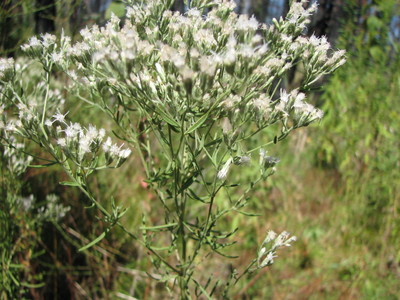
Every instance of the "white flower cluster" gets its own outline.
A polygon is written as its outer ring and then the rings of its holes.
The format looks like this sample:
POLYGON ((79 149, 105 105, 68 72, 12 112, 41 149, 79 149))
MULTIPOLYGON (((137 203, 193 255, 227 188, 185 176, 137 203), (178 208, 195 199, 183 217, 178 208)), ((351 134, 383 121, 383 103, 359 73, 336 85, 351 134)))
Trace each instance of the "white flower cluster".
MULTIPOLYGON (((64 46, 52 53, 53 61, 75 62, 79 74, 69 69, 64 70, 75 81, 87 82, 92 88, 97 88, 100 81, 105 80, 112 88, 127 94, 136 105, 152 110, 157 114, 160 108, 173 117, 178 124, 183 116, 193 116, 182 112, 188 109, 196 111, 201 108, 200 114, 212 108, 223 117, 231 112, 252 114, 257 125, 263 127, 277 121, 292 118, 296 127, 304 126, 322 117, 322 113, 303 101, 305 95, 296 91, 282 91, 279 101, 271 101, 277 96, 270 92, 275 80, 299 61, 303 63, 305 71, 304 86, 308 86, 323 76, 344 63, 344 51, 332 51, 326 38, 306 37, 301 35, 311 15, 317 8, 314 4, 308 9, 303 9, 305 1, 295 2, 291 7, 286 20, 275 20, 274 25, 268 28, 265 24, 260 24, 255 18, 244 15, 237 16, 233 10, 235 6, 234 1, 214 1, 214 6, 205 16, 200 8, 192 7, 184 14, 167 10, 165 1, 147 1, 146 5, 133 3, 127 10, 127 19, 121 28, 119 18, 113 15, 106 27, 95 26, 81 30, 82 40, 72 46, 64 39, 59 43, 64 46), (158 22, 151 22, 153 16, 158 18, 158 22), (79 76, 83 76, 83 80, 79 80, 79 76)), ((43 36, 41 42, 33 38, 31 47, 45 44, 43 36)), ((195 122, 196 118, 190 118, 188 122, 195 122)))
POLYGON ((272 264, 273 264, 275 258, 277 257, 276 252, 279 248, 284 247, 290 247, 292 242, 296 241, 297 239, 295 236, 289 237, 291 235, 285 231, 278 235, 273 231, 269 231, 266 237, 262 243, 259 251, 257 257, 257 268, 263 268, 272 264), (267 248, 269 243, 273 244, 267 248))
POLYGON ((269 28, 268 39, 275 41, 270 45, 277 49, 285 49, 281 56, 283 59, 293 61, 293 58, 297 58, 303 64, 305 71, 305 78, 303 83, 304 87, 308 87, 324 75, 332 72, 345 63, 345 50, 333 51, 325 36, 320 38, 313 35, 309 38, 301 35, 309 22, 311 14, 315 12, 318 6, 314 2, 307 10, 304 7, 308 0, 302 0, 299 2, 293 2, 285 20, 281 19, 278 21, 274 18, 274 26, 269 28))
MULTIPOLYGON (((46 196, 45 203, 37 210, 39 219, 43 220, 52 221, 58 221, 64 217, 69 212, 71 208, 60 203, 60 198, 54 194, 50 194, 46 196)), ((32 211, 35 206, 36 199, 34 195, 30 194, 29 196, 16 198, 16 201, 23 211, 26 212, 32 211)))
POLYGON ((26 170, 32 160, 32 157, 25 154, 24 152, 25 148, 24 144, 18 142, 14 136, 10 136, 8 139, 9 145, 4 147, 3 153, 3 157, 7 163, 7 167, 11 173, 17 176, 22 175, 26 170))
POLYGON ((281 112, 282 114, 287 116, 292 113, 294 114, 293 120, 296 127, 303 126, 307 125, 314 121, 323 118, 323 113, 320 109, 316 108, 312 105, 304 101, 305 97, 306 97, 304 93, 299 93, 298 90, 292 90, 289 95, 285 90, 280 90, 280 96, 279 100, 275 106, 275 111, 281 112))
POLYGON ((306 0, 302 0, 299 2, 293 2, 288 13, 286 18, 289 23, 295 25, 297 30, 304 30, 309 22, 309 18, 317 9, 317 3, 315 2, 308 8, 306 10, 305 5, 306 5, 308 1, 306 0))
POLYGON ((44 51, 48 51, 49 52, 53 50, 57 47, 57 40, 56 36, 48 33, 41 35, 39 39, 35 36, 30 38, 27 44, 21 45, 21 49, 31 55, 34 56, 42 55, 44 51))
POLYGON ((70 207, 68 206, 64 206, 64 205, 60 203, 59 204, 60 200, 58 196, 54 194, 51 194, 46 196, 46 201, 45 206, 41 207, 38 211, 40 215, 40 217, 46 220, 53 221, 58 221, 63 218, 66 214, 66 213, 70 211, 70 207))
POLYGON ((25 197, 21 197, 17 198, 16 202, 18 203, 24 212, 28 212, 29 211, 33 208, 33 203, 34 205, 35 198, 33 194, 28 195, 30 196, 25 197))
MULTIPOLYGON (((280 100, 275 102, 277 96, 272 93, 274 81, 298 62, 304 64, 305 76, 302 86, 306 87, 344 63, 344 51, 332 51, 326 38, 306 37, 302 35, 311 15, 318 7, 314 4, 305 10, 305 0, 292 4, 285 20, 274 20, 274 25, 269 27, 246 15, 236 15, 234 1, 213 1, 199 1, 199 7, 192 6, 185 14, 168 11, 169 1, 148 1, 144 4, 131 1, 127 11, 127 18, 122 27, 119 20, 114 14, 104 27, 95 26, 81 30, 82 41, 71 45, 71 38, 62 35, 60 42, 53 35, 45 34, 39 37, 32 37, 22 49, 42 60, 44 52, 51 62, 60 65, 75 82, 82 82, 95 89, 100 87, 98 83, 104 80, 113 88, 124 92, 134 104, 152 110, 157 114, 161 108, 179 124, 185 117, 189 123, 196 121, 196 115, 183 113, 188 110, 197 111, 199 116, 211 108, 222 117, 233 112, 238 116, 251 115, 258 126, 263 127, 279 120, 283 121, 292 117, 296 127, 304 126, 322 117, 322 113, 299 99, 294 103, 285 100, 286 94, 292 98, 304 98, 304 94, 293 91, 281 91, 280 100), (213 8, 205 15, 202 5, 213 8)), ((11 68, 12 60, 1 60, 0 73, 11 68)), ((230 122, 236 122, 231 115, 230 122)))
POLYGON ((4 80, 5 81, 9 80, 14 70, 14 59, 12 58, 0 58, 0 80, 4 80))
MULTIPOLYGON (((113 163, 113 167, 118 167, 124 163, 131 153, 131 149, 123 148, 112 142, 110 137, 106 138, 106 131, 103 129, 97 129, 96 126, 91 125, 87 128, 81 126, 79 123, 67 122, 66 115, 59 112, 44 121, 44 127, 41 126, 40 118, 33 101, 31 106, 22 103, 17 104, 19 119, 12 119, 7 121, 3 118, 0 128, 4 130, 6 135, 15 134, 27 138, 39 139, 43 138, 43 129, 47 140, 49 149, 55 154, 62 154, 71 159, 79 166, 94 168, 93 163, 98 163, 97 157, 101 156, 101 150, 104 154, 106 167, 113 163)), ((30 156, 25 160, 29 161, 24 165, 22 160, 16 157, 16 152, 12 149, 19 149, 23 147, 23 144, 16 144, 11 147, 6 149, 4 155, 10 158, 10 162, 16 172, 20 169, 26 170, 26 166, 31 160, 30 156)), ((13 137, 6 139, 12 143, 13 137)))
POLYGON ((66 114, 57 113, 50 119, 46 119, 45 124, 49 133, 56 137, 56 143, 63 151, 66 156, 72 159, 79 164, 91 162, 98 155, 100 150, 104 152, 106 160, 106 165, 110 165, 114 161, 118 167, 128 158, 131 153, 130 149, 126 148, 122 149, 123 145, 118 146, 117 144, 112 143, 110 136, 105 140, 106 131, 103 129, 97 129, 96 126, 91 125, 87 128, 82 127, 79 123, 67 123, 65 119, 66 114), (53 126, 55 124, 58 126, 53 126))
MULTIPOLYGON (((306 0, 293 1, 286 19, 273 20, 273 25, 268 26, 257 21, 255 17, 234 13, 235 1, 223 0, 194 0, 185 14, 169 11, 172 0, 128 1, 129 5, 124 23, 114 15, 104 27, 94 26, 81 30, 82 40, 73 44, 69 37, 62 35, 59 40, 48 34, 32 38, 21 48, 50 70, 54 64, 71 78, 73 82, 94 98, 87 102, 115 115, 122 113, 125 122, 123 126, 130 124, 130 118, 144 118, 149 124, 146 131, 159 130, 162 137, 168 128, 177 133, 184 133, 188 139, 195 139, 194 131, 213 126, 214 122, 222 125, 217 133, 223 136, 222 142, 230 149, 246 149, 243 145, 248 137, 273 124, 278 124, 281 134, 276 136, 275 142, 282 140, 294 129, 307 125, 322 118, 323 112, 305 101, 307 89, 324 75, 331 72, 345 62, 345 52, 333 50, 325 37, 307 37, 303 34, 312 14, 317 8, 315 4, 305 9, 306 0), (284 73, 299 64, 298 72, 304 72, 304 77, 299 87, 291 90, 279 89, 284 73)), ((84 128, 76 123, 68 123, 62 114, 54 112, 57 103, 62 101, 58 95, 47 88, 35 96, 46 101, 31 104, 25 99, 14 100, 20 119, 1 124, 3 128, 40 141, 40 134, 48 137, 55 149, 81 166, 92 167, 98 152, 103 150, 107 166, 114 162, 118 167, 130 154, 130 149, 123 149, 106 138, 104 130, 91 126, 84 128)), ((224 165, 214 164, 217 169, 217 179, 225 179, 232 164, 245 163, 246 159, 234 160, 238 153, 230 153, 230 159, 223 158, 224 165)), ((263 170, 273 167, 278 161, 272 157, 261 155, 260 164, 263 170)), ((0 74, 12 69, 12 60, 0 60, 0 74)))

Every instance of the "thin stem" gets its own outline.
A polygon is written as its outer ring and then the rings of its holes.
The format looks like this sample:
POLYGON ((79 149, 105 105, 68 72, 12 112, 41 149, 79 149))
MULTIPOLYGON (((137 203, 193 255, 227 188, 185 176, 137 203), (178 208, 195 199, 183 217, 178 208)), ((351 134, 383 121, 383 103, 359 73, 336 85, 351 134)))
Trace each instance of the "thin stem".
MULTIPOLYGON (((217 188, 217 181, 218 179, 217 174, 214 177, 213 185, 213 189, 211 195, 210 201, 208 209, 206 221, 202 232, 193 254, 190 261, 189 266, 193 265, 194 260, 197 256, 199 252, 200 248, 208 230, 209 230, 209 224, 212 212, 212 208, 214 203, 215 197, 218 192, 222 187, 223 183, 217 188)), ((223 156, 222 156, 220 164, 221 164, 223 158, 226 154, 228 152, 227 150, 223 156)))
POLYGON ((49 95, 50 83, 50 71, 52 67, 52 63, 50 63, 49 68, 50 69, 46 70, 45 81, 46 79, 46 90, 44 102, 42 114, 41 125, 42 128, 44 126, 44 122, 47 108, 47 104, 49 95))
POLYGON ((242 273, 241 275, 237 277, 234 283, 235 286, 239 280, 245 275, 249 272, 250 268, 255 264, 257 260, 255 258, 247 267, 242 273))
POLYGON ((144 246, 161 261, 174 272, 178 274, 179 275, 181 275, 181 271, 173 266, 168 262, 159 254, 156 251, 143 241, 137 238, 137 236, 132 233, 128 230, 119 222, 117 222, 117 225, 126 233, 131 237, 136 240, 141 244, 144 246))

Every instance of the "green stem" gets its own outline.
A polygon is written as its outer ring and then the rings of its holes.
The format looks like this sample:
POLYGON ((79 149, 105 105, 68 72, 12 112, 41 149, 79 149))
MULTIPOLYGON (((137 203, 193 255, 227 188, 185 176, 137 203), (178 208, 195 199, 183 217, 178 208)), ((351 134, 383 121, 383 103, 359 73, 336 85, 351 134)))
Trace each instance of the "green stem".
POLYGON ((250 268, 256 263, 256 259, 254 259, 247 267, 242 273, 239 277, 237 277, 234 283, 235 286, 239 280, 245 275, 249 272, 250 268))
POLYGON ((42 114, 41 126, 43 127, 44 126, 44 122, 47 108, 47 104, 49 95, 50 83, 50 71, 52 67, 52 64, 50 64, 49 68, 46 72, 45 78, 47 86, 46 85, 46 90, 44 102, 42 114))

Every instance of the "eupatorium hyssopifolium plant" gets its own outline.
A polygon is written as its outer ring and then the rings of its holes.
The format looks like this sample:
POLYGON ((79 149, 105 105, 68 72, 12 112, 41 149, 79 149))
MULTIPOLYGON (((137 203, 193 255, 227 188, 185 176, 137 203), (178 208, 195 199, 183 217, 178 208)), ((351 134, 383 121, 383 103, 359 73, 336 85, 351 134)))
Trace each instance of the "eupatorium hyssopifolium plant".
POLYGON ((193 0, 184 14, 170 11, 172 0, 142 2, 128 1, 126 17, 123 21, 114 16, 104 27, 95 26, 81 30, 82 41, 72 44, 69 37, 62 35, 60 39, 48 34, 32 38, 22 48, 32 60, 29 64, 14 64, 13 59, 2 59, 0 64, 1 92, 1 125, 3 141, 13 143, 7 137, 12 135, 39 144, 52 158, 47 165, 60 164, 72 181, 63 184, 79 187, 102 214, 104 222, 109 224, 106 231, 83 250, 99 241, 115 225, 124 228, 120 220, 125 211, 114 205, 110 213, 90 191, 88 180, 97 170, 120 167, 131 154, 143 164, 149 185, 157 196, 165 211, 164 224, 145 224, 135 232, 126 232, 134 239, 147 248, 168 290, 174 295, 177 291, 183 300, 202 293, 209 298, 218 293, 228 298, 228 291, 243 275, 272 264, 278 247, 287 246, 296 239, 285 232, 278 235, 270 231, 249 266, 239 275, 235 270, 224 287, 204 280, 204 276, 196 272, 196 267, 208 250, 223 255, 222 249, 230 245, 227 240, 234 232, 221 232, 218 228, 219 220, 230 213, 241 212, 248 200, 248 194, 258 183, 274 173, 278 159, 267 155, 266 146, 282 140, 293 130, 319 120, 323 115, 321 111, 305 101, 308 88, 325 74, 330 73, 345 62, 344 51, 333 51, 325 38, 303 36, 311 14, 316 10, 316 4, 307 7, 307 1, 293 2, 285 19, 275 20, 271 26, 259 23, 255 18, 234 13, 234 1, 193 0), (99 109, 118 126, 116 137, 122 142, 114 143, 104 129, 72 122, 63 107, 60 97, 52 88, 54 71, 63 71, 71 83, 65 92, 99 109), (230 180, 230 170, 251 163, 251 154, 258 153, 259 176, 240 189, 241 195, 230 193, 236 184, 230 180), (282 79, 291 68, 300 63, 304 72, 304 79, 298 88, 288 91, 280 88, 282 79), (42 64, 42 72, 39 82, 33 86, 22 79, 34 61, 42 64), (254 137, 268 128, 277 133, 272 141, 259 142, 254 148, 254 137), (169 245, 160 249, 154 237, 168 234, 169 245), (223 190, 227 200, 217 205, 216 197, 223 190))

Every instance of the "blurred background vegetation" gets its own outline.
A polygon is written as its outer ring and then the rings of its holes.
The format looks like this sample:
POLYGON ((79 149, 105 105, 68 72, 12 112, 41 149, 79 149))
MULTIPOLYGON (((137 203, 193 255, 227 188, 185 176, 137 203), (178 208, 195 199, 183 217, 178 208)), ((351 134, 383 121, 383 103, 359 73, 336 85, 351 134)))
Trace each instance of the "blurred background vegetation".
MULTIPOLYGON (((240 215, 227 221, 242 228, 235 238, 238 242, 233 251, 240 254, 240 258, 220 265, 221 257, 212 257, 204 268, 220 274, 230 265, 239 268, 255 255, 256 246, 267 229, 288 230, 300 239, 293 247, 284 252, 272 267, 261 272, 253 279, 243 281, 237 291, 235 299, 400 299, 400 171, 400 62, 399 49, 400 27, 399 0, 320 0, 318 14, 314 17, 307 34, 326 35, 334 47, 348 50, 348 62, 333 75, 319 84, 312 96, 314 102, 326 112, 320 125, 299 130, 286 141, 269 149, 270 153, 281 158, 278 172, 253 194, 250 210, 260 213, 260 217, 248 219, 240 215)), ((102 225, 96 218, 97 211, 84 209, 85 197, 73 189, 58 185, 65 175, 57 168, 29 169, 20 176, 10 168, 4 155, 0 159, 0 299, 160 299, 160 286, 143 271, 151 271, 147 253, 138 247, 121 232, 114 230, 98 246, 79 254, 77 249, 102 232, 102 225), (62 220, 42 219, 41 210, 48 194, 56 194, 70 210, 62 220), (32 201, 32 209, 25 210, 21 202, 32 201)), ((20 47, 30 36, 46 32, 58 34, 62 31, 76 38, 81 28, 96 23, 102 25, 112 12, 123 17, 124 5, 118 1, 104 0, 3 0, 0 5, 0 56, 21 56, 20 47)), ((143 183, 144 174, 135 158, 118 171, 100 173, 93 185, 100 199, 109 199, 112 195, 124 206, 130 208, 123 221, 128 228, 137 228, 144 212, 154 224, 160 215, 157 201, 143 183)), ((288 0, 238 0, 238 12, 256 15, 258 19, 269 23, 273 17, 284 16, 288 8, 288 0)), ((89 110, 83 105, 67 98, 72 115, 86 123, 102 124, 98 112, 89 110)), ((288 75, 285 85, 289 88, 299 77, 300 71, 288 75)), ((184 4, 177 0, 173 9, 184 10, 184 4)))

